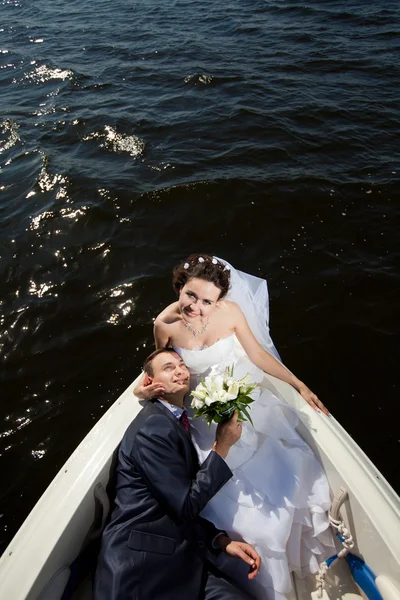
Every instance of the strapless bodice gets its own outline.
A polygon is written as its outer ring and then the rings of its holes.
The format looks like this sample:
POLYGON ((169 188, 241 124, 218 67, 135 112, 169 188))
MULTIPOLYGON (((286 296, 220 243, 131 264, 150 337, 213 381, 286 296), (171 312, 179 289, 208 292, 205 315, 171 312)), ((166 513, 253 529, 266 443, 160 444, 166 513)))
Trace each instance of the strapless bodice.
POLYGON ((215 365, 221 365, 233 358, 235 343, 235 335, 233 334, 225 338, 220 339, 212 345, 199 350, 193 350, 177 347, 174 348, 176 352, 180 355, 188 368, 193 375, 204 374, 215 365))

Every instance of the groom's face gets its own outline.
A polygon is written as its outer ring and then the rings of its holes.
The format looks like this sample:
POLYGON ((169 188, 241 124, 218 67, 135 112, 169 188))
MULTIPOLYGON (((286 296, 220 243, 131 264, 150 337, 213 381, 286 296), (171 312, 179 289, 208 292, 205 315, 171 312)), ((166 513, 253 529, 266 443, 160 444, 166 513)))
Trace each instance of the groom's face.
POLYGON ((165 394, 173 394, 179 392, 185 394, 189 391, 190 375, 188 369, 180 356, 174 352, 163 352, 154 357, 151 363, 153 374, 152 381, 156 383, 162 383, 165 390, 165 394))

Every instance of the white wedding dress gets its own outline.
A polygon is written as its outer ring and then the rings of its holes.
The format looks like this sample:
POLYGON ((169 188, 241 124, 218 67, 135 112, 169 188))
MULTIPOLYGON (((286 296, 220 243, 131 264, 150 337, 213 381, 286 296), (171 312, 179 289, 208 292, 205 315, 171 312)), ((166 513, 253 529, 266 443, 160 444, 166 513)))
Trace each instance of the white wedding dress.
MULTIPOLYGON (((202 511, 203 516, 225 531, 234 539, 242 539, 253 545, 261 556, 262 566, 252 591, 259 599, 282 600, 292 587, 290 572, 294 572, 301 577, 318 570, 318 564, 332 553, 333 543, 326 512, 330 505, 328 482, 321 466, 313 452, 296 431, 297 413, 268 390, 261 387, 252 394, 257 400, 250 406, 254 427, 248 422, 244 423, 241 438, 231 449, 226 460, 234 474, 202 511)), ((253 381, 261 382, 264 374, 248 358, 234 334, 208 347, 194 350, 176 348, 191 372, 191 388, 195 387, 204 376, 210 373, 222 372, 227 365, 235 364, 235 377, 241 377, 250 372, 253 381)), ((268 327, 268 295, 266 282, 236 270, 231 267, 231 291, 227 299, 235 300, 242 308, 256 337, 264 347, 279 358, 270 338, 268 327)), ((192 409, 188 408, 192 436, 201 463, 209 453, 215 438, 215 424, 210 427, 200 418, 194 419, 192 409)), ((233 576, 245 583, 246 576, 235 561, 233 576)))

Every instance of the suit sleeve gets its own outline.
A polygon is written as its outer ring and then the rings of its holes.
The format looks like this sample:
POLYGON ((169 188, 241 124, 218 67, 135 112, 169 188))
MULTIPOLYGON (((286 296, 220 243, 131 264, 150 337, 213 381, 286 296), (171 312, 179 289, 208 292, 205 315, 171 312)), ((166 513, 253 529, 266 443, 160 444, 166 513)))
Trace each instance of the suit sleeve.
POLYGON ((199 514, 208 502, 231 477, 232 473, 223 459, 215 452, 211 452, 192 480, 190 469, 181 451, 179 435, 173 422, 163 415, 152 415, 136 434, 132 453, 137 466, 144 476, 149 487, 157 500, 167 508, 169 513, 180 521, 189 522, 197 518, 199 514))
POLYGON ((225 531, 220 530, 215 527, 213 523, 204 518, 200 518, 200 522, 204 533, 207 546, 209 550, 212 554, 218 555, 221 553, 221 549, 216 545, 213 544, 221 534, 227 535, 225 531))

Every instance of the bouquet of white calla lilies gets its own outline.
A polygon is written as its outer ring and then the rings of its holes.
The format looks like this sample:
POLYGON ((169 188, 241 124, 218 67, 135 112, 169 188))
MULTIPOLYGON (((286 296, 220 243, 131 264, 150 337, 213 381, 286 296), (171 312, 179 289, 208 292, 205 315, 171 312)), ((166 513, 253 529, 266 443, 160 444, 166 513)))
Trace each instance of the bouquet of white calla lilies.
POLYGON ((254 383, 250 383, 250 376, 249 374, 239 380, 234 379, 233 375, 234 367, 226 369, 224 375, 210 375, 197 385, 196 389, 191 392, 193 399, 191 405, 195 410, 195 417, 204 417, 210 427, 211 422, 220 423, 230 418, 236 409, 238 412, 238 420, 243 421, 248 420, 252 423, 249 411, 249 404, 255 400, 249 395, 258 385, 254 383))

